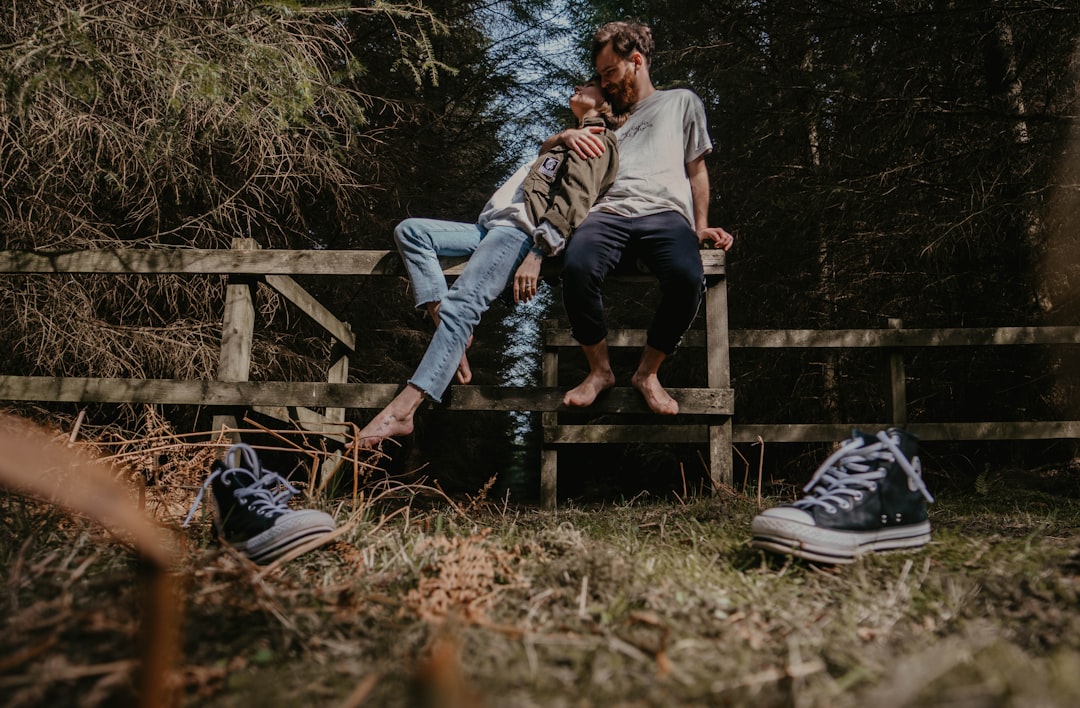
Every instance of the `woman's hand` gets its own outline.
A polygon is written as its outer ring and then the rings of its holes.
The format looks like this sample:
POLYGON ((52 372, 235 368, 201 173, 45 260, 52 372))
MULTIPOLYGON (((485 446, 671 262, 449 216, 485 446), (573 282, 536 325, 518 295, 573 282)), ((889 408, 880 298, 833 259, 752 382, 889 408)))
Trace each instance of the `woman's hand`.
POLYGON ((513 281, 514 302, 526 302, 533 298, 536 294, 539 283, 539 277, 543 256, 535 251, 530 251, 516 271, 513 281))

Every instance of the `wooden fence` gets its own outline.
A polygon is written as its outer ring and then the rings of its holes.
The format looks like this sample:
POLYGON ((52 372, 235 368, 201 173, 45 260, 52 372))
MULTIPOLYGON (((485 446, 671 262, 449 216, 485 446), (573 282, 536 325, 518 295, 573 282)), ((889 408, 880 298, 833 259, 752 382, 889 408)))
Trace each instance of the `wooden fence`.
MULTIPOLYGON (((217 378, 211 381, 23 376, 0 376, 0 400, 84 403, 147 403, 210 406, 221 410, 212 427, 235 426, 234 408, 250 409, 344 442, 345 408, 377 409, 387 405, 400 389, 400 383, 348 383, 348 358, 356 349, 355 336, 349 326, 298 284, 291 275, 398 276, 405 274, 398 253, 388 251, 260 250, 252 240, 236 239, 231 250, 114 249, 62 253, 0 252, 0 273, 13 277, 32 274, 112 274, 116 275, 223 274, 228 276, 217 378), (334 347, 325 382, 248 381, 255 322, 253 288, 261 280, 325 329, 334 347)), ((707 339, 718 348, 710 362, 708 386, 670 390, 683 414, 707 421, 705 441, 710 443, 710 471, 717 483, 731 481, 731 420, 733 394, 727 384, 726 288, 718 285, 710 293, 707 319, 712 323, 707 339)), ((512 387, 470 385, 456 387, 444 406, 451 410, 530 411, 550 414, 562 408, 563 391, 556 386, 512 387)), ((614 388, 590 409, 599 413, 648 413, 648 408, 632 388, 614 388)), ((546 508, 555 505, 555 456, 546 456, 542 502, 546 508)), ((706 272, 722 279, 725 257, 723 251, 702 251, 706 272)), ((445 259, 443 268, 450 278, 460 273, 466 259, 445 259)), ((680 427, 658 424, 656 430, 680 427)))
POLYGON ((850 421, 839 424, 734 424, 733 437, 734 442, 753 442, 759 439, 774 442, 819 442, 847 439, 853 427, 875 431, 890 426, 904 427, 924 440, 1003 440, 1080 438, 1080 421, 1033 421, 1027 420, 968 422, 909 422, 905 368, 905 351, 914 349, 947 347, 958 348, 1045 345, 1080 345, 1080 326, 1067 326, 904 329, 900 319, 889 319, 889 328, 834 330, 735 330, 730 332, 730 347, 741 349, 765 348, 860 349, 870 348, 882 351, 887 381, 885 388, 888 409, 878 421, 850 421))
MULTIPOLYGON (((704 386, 670 391, 680 404, 680 416, 701 421, 678 426, 659 422, 646 426, 565 426, 558 423, 563 391, 556 378, 559 347, 575 346, 567 333, 545 327, 543 381, 539 388, 457 385, 446 407, 453 410, 532 411, 542 413, 545 433, 541 499, 545 507, 555 506, 556 446, 575 443, 654 441, 706 443, 709 447, 710 473, 715 483, 732 482, 731 446, 733 442, 807 442, 845 439, 853 426, 872 429, 903 425, 925 440, 1080 438, 1080 421, 907 423, 905 351, 914 348, 1080 344, 1080 327, 1020 327, 932 329, 903 329, 899 320, 884 329, 840 330, 728 330, 724 252, 702 251, 706 272, 719 281, 706 296, 705 329, 690 330, 683 344, 707 347, 708 380, 704 386), (730 387, 729 348, 871 348, 881 350, 887 362, 889 408, 878 421, 851 421, 840 424, 740 424, 734 421, 734 394, 730 387)), ((247 408, 344 441, 345 409, 377 409, 387 404, 400 389, 400 383, 348 383, 349 356, 356 351, 355 336, 348 325, 294 281, 293 275, 370 276, 402 276, 404 271, 396 251, 261 250, 249 239, 237 239, 232 250, 124 249, 48 253, 13 251, 0 252, 0 273, 13 277, 31 274, 225 274, 228 279, 217 380, 209 381, 0 376, 0 400, 15 401, 184 404, 221 407, 214 428, 229 422, 230 409, 247 408), (254 326, 253 287, 262 280, 324 329, 334 344, 325 382, 248 381, 254 326)), ((648 411, 634 390, 617 388, 605 395, 592 410, 601 413, 643 413, 648 411)), ((643 330, 622 330, 609 333, 609 346, 640 346, 646 338, 643 330)), ((448 276, 459 274, 465 259, 445 261, 448 276)))

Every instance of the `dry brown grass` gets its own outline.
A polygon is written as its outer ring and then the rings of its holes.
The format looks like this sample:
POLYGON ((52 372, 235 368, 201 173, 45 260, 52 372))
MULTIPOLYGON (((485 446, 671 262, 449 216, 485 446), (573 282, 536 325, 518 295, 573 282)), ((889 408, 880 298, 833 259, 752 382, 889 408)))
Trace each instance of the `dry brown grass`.
MULTIPOLYGON (((421 8, 403 5, 298 7, 262 3, 209 0, 168 0, 151 6, 134 0, 77 2, 27 3, 13 6, 0 40, 5 91, 0 98, 0 174, 5 175, 0 217, 13 247, 49 249, 113 246, 118 239, 130 245, 226 245, 233 236, 258 233, 269 243, 294 236, 311 195, 319 193, 344 203, 363 180, 350 162, 358 157, 354 149, 378 138, 364 133, 368 110, 394 110, 387 102, 350 87, 349 80, 361 74, 363 58, 350 55, 347 16, 380 15, 397 27, 403 63, 407 65, 411 47, 430 48, 425 35, 441 28, 431 14, 421 8)), ((429 72, 438 66, 423 64, 416 69, 429 72)))
MULTIPOLYGON (((213 540, 208 518, 189 530, 177 569, 184 577, 181 659, 171 677, 189 705, 431 705, 550 706, 589 705, 1073 705, 1080 697, 1080 504, 1073 494, 1040 492, 1009 473, 964 497, 940 491, 931 515, 935 540, 921 552, 878 555, 842 569, 796 563, 749 549, 747 529, 757 507, 752 497, 731 493, 545 512, 486 499, 452 500, 421 480, 394 480, 368 466, 358 495, 304 500, 334 514, 344 530, 338 537, 290 562, 260 569, 213 540)), ((8 704, 111 704, 132 696, 133 644, 140 620, 133 594, 137 576, 131 553, 95 526, 22 496, 0 496, 4 588, 0 690, 8 704)), ((166 436, 95 444, 140 477, 166 444, 166 462, 145 494, 146 509, 172 528, 205 474, 210 451, 166 436)))

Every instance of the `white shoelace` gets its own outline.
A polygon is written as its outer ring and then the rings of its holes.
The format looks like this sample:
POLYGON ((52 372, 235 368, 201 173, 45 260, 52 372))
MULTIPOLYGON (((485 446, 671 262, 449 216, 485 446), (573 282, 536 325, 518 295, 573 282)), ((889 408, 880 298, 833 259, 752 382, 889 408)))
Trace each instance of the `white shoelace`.
POLYGON ((837 507, 846 510, 852 508, 852 502, 861 500, 867 491, 876 491, 878 481, 887 475, 886 465, 895 461, 904 470, 913 489, 919 491, 929 503, 934 501, 923 481, 921 473, 921 464, 917 457, 914 466, 899 448, 898 441, 889 436, 886 431, 879 431, 876 436, 879 442, 868 444, 860 437, 855 437, 848 441, 822 464, 804 489, 809 495, 795 502, 794 506, 798 508, 808 508, 816 505, 824 507, 830 514, 837 513, 837 507))
POLYGON ((229 449, 224 458, 227 464, 231 463, 235 452, 241 456, 240 465, 217 469, 208 477, 200 489, 182 525, 183 529, 187 527, 199 506, 206 491, 217 477, 222 477, 226 482, 231 477, 241 474, 253 480, 250 484, 234 489, 234 495, 239 502, 244 503, 252 510, 263 516, 270 516, 288 511, 287 502, 300 492, 278 473, 263 469, 254 449, 243 443, 238 443, 229 449), (273 491, 280 486, 280 491, 273 491))

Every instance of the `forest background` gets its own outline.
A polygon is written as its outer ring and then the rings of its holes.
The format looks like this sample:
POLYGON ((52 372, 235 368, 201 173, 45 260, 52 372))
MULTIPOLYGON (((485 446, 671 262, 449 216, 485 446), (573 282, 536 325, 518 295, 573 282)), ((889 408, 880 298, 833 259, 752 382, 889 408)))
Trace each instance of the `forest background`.
MULTIPOLYGON (((1080 9, 1061 0, 810 0, 750 0, 553 3, 539 0, 321 3, 170 0, 152 8, 134 0, 10 3, 0 30, 0 226, 6 249, 61 250, 110 247, 225 248, 240 235, 269 248, 392 249, 392 227, 407 215, 472 221, 500 180, 535 153, 539 140, 566 125, 569 87, 589 74, 587 39, 600 21, 631 16, 651 24, 658 45, 651 75, 660 87, 689 86, 705 103, 715 149, 707 161, 713 197, 710 220, 738 235, 728 268, 731 328, 862 328, 901 318, 908 327, 1075 324, 1080 316, 1077 99, 1080 94, 1080 9)), ((209 379, 215 376, 224 278, 196 277, 118 278, 7 277, 0 282, 0 374, 209 379)), ((911 421, 1076 418, 1075 363, 1068 350, 1015 349, 917 353, 908 368, 911 421)), ((866 352, 757 352, 732 359, 737 418, 746 423, 877 419, 884 407, 881 373, 866 352)), ((502 469, 524 469, 525 480, 502 480, 519 498, 530 499, 534 426, 522 419, 427 410, 414 437, 384 463, 394 472, 424 467, 449 490, 474 490, 502 469)), ((432 331, 412 308, 405 280, 303 278, 303 282, 356 331, 360 349, 350 368, 353 381, 405 381, 432 331)), ((328 345, 267 288, 261 288, 252 379, 317 380, 328 345)), ((537 354, 520 324, 562 314, 555 283, 536 306, 525 311, 498 304, 486 318, 473 354, 480 382, 535 377, 537 354)), ((593 466, 588 455, 572 463, 599 473, 564 476, 568 495, 682 485, 679 469, 703 475, 694 450, 630 447, 593 466)), ((1003 455, 1023 467, 1072 457, 1072 444, 942 447, 937 464, 967 472, 1003 455)), ((206 429, 203 410, 100 407, 88 408, 87 423, 137 436, 166 419, 179 432, 206 429)), ((642 327, 655 293, 631 292, 610 309, 619 324, 642 327)), ((74 406, 22 406, 17 411, 65 427, 79 412, 74 406)), ((688 356, 669 367, 672 385, 701 367, 688 356)), ((770 475, 785 459, 770 458, 770 475)))
MULTIPOLYGON (((0 6, 0 231, 5 249, 226 248, 239 235, 269 248, 392 249, 392 226, 411 214, 472 221, 494 187, 569 118, 564 107, 572 84, 589 74, 587 39, 599 22, 628 16, 651 23, 658 44, 652 75, 660 87, 691 86, 704 100, 715 148, 708 161, 713 199, 710 220, 738 236, 727 261, 732 329, 884 327, 890 317, 914 327, 1080 324, 1080 146, 1080 8, 1074 0, 769 0, 322 2, 228 0, 14 0, 0 6)), ((51 428, 45 436, 0 415, 0 468, 32 476, 62 455, 97 452, 116 465, 96 490, 89 462, 78 468, 85 506, 143 508, 156 522, 136 546, 158 548, 176 586, 161 606, 179 626, 154 642, 147 567, 131 549, 131 535, 14 492, 0 493, 0 702, 9 705, 134 705, 142 669, 188 705, 795 706, 1080 705, 1080 548, 1076 450, 1071 441, 927 443, 921 451, 934 502, 932 543, 916 553, 877 554, 841 569, 794 562, 749 548, 749 525, 763 505, 790 498, 822 458, 823 446, 771 445, 763 459, 764 489, 744 476, 765 451, 739 446, 735 488, 699 495, 699 449, 646 445, 565 453, 557 511, 535 509, 535 421, 425 408, 415 436, 383 457, 354 495, 310 495, 299 501, 335 515, 341 535, 287 563, 259 569, 216 537, 207 511, 182 533, 178 527, 219 449, 183 434, 209 430, 211 412, 189 408, 22 404, 12 409, 51 428), (146 667, 147 646, 173 654, 158 675, 146 667)), ((208 379, 215 378, 225 280, 220 277, 0 277, 0 374, 208 379)), ((1076 347, 1003 347, 906 353, 911 421, 1078 419, 1076 347)), ((885 409, 880 363, 872 353, 733 352, 736 421, 770 423, 879 419, 885 409)), ((431 335, 400 278, 302 278, 358 335, 350 373, 355 382, 405 381, 431 335)), ((470 351, 480 383, 527 382, 536 376, 535 322, 562 314, 557 283, 549 283, 537 307, 494 306, 470 351)), ((253 380, 320 380, 329 354, 326 340, 266 287, 258 290, 253 380)), ((642 327, 656 294, 633 286, 610 297, 613 322, 642 327)), ((702 360, 682 351, 664 367, 673 386, 701 374, 702 360)))

